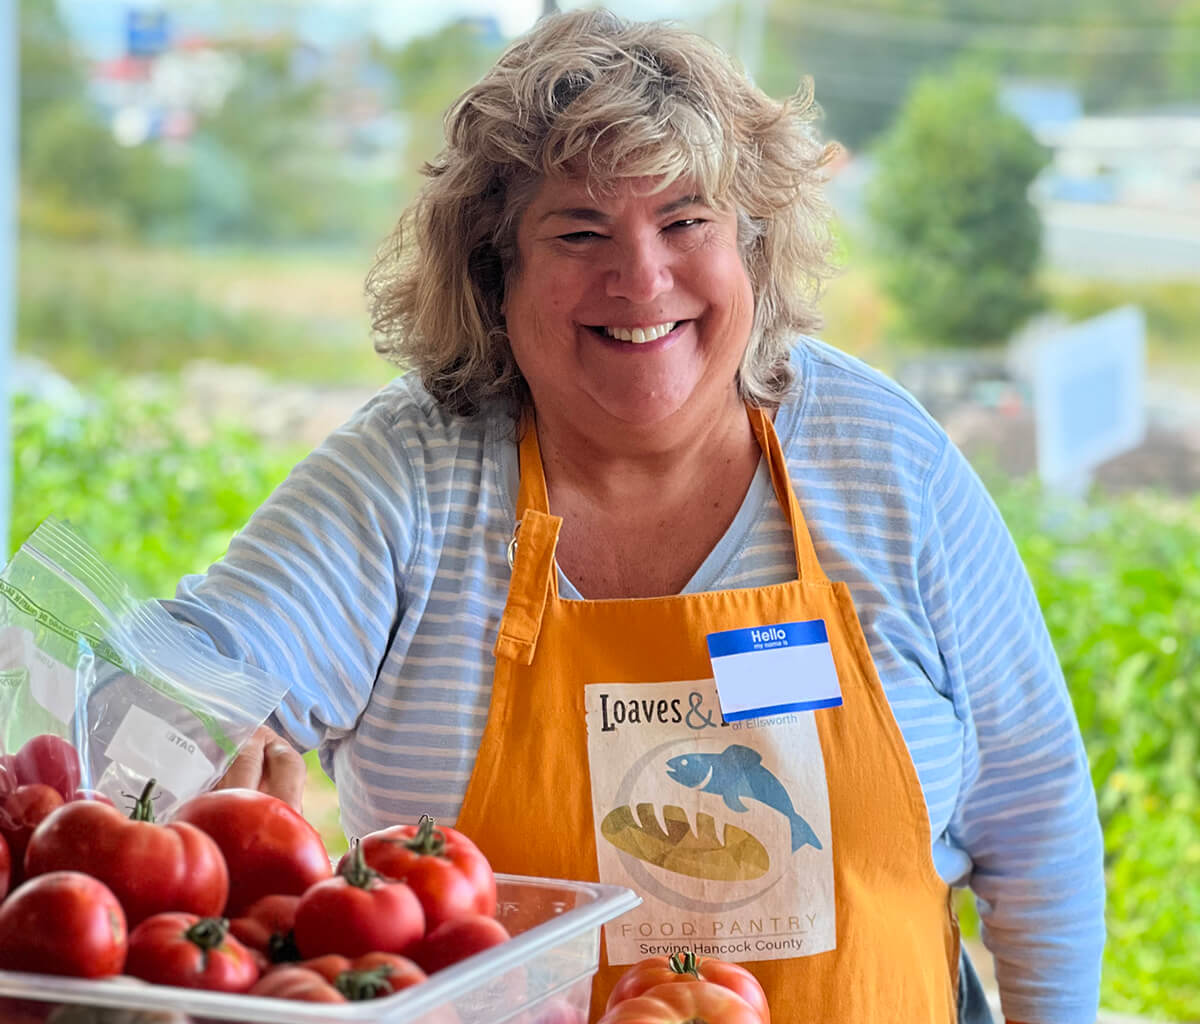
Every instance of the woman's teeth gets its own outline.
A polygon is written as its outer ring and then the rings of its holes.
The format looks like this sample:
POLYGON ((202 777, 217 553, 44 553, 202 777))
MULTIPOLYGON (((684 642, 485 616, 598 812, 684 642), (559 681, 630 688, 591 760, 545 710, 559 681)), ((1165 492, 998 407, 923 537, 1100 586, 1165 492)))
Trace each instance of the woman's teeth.
POLYGON ((615 339, 640 344, 668 335, 677 325, 677 321, 644 328, 603 327, 604 334, 615 339))

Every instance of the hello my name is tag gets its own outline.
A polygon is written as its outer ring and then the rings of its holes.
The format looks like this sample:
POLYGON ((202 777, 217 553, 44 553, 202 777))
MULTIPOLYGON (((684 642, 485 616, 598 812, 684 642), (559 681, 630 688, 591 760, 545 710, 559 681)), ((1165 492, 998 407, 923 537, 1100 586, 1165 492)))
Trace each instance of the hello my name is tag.
POLYGON ((722 715, 727 722, 780 714, 838 706, 843 703, 824 620, 817 619, 721 631, 706 635, 722 715))

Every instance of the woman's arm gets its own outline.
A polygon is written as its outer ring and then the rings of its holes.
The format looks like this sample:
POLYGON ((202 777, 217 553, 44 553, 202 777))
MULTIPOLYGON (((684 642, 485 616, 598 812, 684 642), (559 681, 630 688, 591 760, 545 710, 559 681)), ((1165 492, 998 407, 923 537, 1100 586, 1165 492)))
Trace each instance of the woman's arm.
POLYGON ((980 908, 983 940, 994 955, 1002 1002, 1009 1019, 1074 1024, 1092 1024, 1097 1013, 1100 957, 1104 940, 1102 842, 1088 765, 1068 693, 1031 585, 1005 525, 975 474, 955 447, 947 445, 928 485, 920 571, 922 596, 938 642, 964 738, 963 781, 947 838, 970 856, 974 866, 969 880, 980 908))

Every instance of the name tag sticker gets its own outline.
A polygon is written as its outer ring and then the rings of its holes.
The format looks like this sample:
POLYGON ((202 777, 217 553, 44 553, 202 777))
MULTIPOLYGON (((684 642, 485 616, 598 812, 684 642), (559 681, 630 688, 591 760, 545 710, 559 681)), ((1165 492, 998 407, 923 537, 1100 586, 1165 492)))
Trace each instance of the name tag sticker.
POLYGON ((840 706, 843 702, 824 620, 817 619, 708 633, 707 642, 723 718, 728 722, 799 711, 840 706))

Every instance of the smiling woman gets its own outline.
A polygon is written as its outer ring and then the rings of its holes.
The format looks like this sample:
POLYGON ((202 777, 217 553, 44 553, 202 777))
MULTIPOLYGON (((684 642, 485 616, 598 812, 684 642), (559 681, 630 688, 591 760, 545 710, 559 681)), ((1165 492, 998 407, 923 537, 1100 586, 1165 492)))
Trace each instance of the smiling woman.
MULTIPOLYGON (((1089 1024, 1095 1017, 1103 890, 1095 803, 1069 701, 1027 578, 995 509, 958 451, 911 397, 872 370, 811 338, 830 242, 811 89, 782 102, 767 97, 709 42, 668 24, 626 22, 602 11, 548 17, 510 48, 448 113, 445 147, 368 277, 379 350, 412 370, 376 396, 293 472, 205 576, 184 579, 170 608, 225 650, 294 680, 270 727, 320 757, 337 783, 344 829, 356 836, 428 813, 472 837, 498 871, 629 885, 644 903, 607 929, 592 1005, 593 1021, 624 966, 682 935, 741 960, 763 985, 775 1020, 981 1022, 988 1016, 969 959, 959 953, 950 887, 975 888, 1010 1019, 1089 1024)), ((224 782, 288 794, 292 780, 262 760, 276 739, 266 728, 224 782)))

